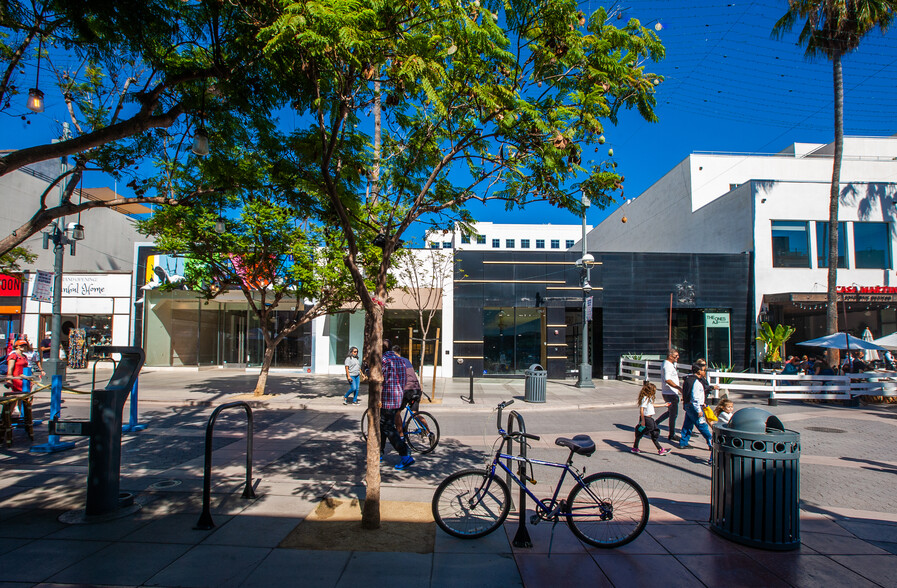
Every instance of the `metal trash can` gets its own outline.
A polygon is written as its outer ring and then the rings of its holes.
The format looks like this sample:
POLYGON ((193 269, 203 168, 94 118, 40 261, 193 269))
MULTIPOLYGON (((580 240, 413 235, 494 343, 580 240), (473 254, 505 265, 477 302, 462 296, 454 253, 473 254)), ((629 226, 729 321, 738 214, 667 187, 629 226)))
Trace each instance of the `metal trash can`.
POLYGON ((753 547, 782 551, 800 547, 799 514, 800 474, 799 470, 800 436, 798 432, 786 430, 779 419, 763 409, 751 407, 736 411, 728 425, 717 424, 713 428, 713 454, 710 527, 712 531, 735 542, 753 547))
POLYGON ((525 372, 525 402, 545 403, 546 399, 547 371, 539 364, 532 364, 525 372))

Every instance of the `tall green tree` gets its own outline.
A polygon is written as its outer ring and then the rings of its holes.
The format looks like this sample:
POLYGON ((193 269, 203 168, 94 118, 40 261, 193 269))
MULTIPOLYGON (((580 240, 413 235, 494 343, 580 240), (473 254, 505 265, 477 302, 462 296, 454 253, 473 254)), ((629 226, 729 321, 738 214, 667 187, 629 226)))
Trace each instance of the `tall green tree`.
POLYGON ((0 113, 23 119, 28 124, 47 124, 48 118, 64 128, 59 140, 43 143, 44 133, 35 133, 41 140, 0 156, 0 177, 33 163, 69 156, 72 165, 49 186, 28 221, 7 235, 0 235, 0 255, 11 250, 58 218, 100 207, 109 207, 127 203, 188 204, 201 194, 185 193, 177 194, 147 189, 145 162, 161 151, 188 145, 197 126, 201 126, 208 95, 228 94, 230 108, 245 109, 251 101, 265 100, 265 78, 256 58, 262 49, 255 34, 259 25, 274 14, 266 2, 251 0, 244 2, 185 2, 181 0, 122 0, 115 2, 79 0, 10 0, 0 3, 0 54, 5 60, 0 77, 0 113), (71 200, 85 171, 100 171, 132 186, 135 197, 105 202, 71 200), (25 108, 25 96, 38 74, 47 109, 41 119, 25 108), (61 201, 49 202, 47 197, 60 182, 65 187, 61 201))
POLYGON ((266 58, 290 71, 280 82, 291 98, 299 123, 285 144, 296 156, 297 176, 322 203, 323 222, 339 229, 345 241, 344 260, 365 313, 364 358, 371 367, 370 409, 365 499, 362 526, 379 527, 380 475, 378 420, 382 378, 380 367, 384 306, 393 256, 411 223, 425 222, 437 229, 474 221, 467 204, 499 199, 512 208, 543 200, 581 213, 580 196, 584 191, 598 207, 608 205, 624 180, 611 159, 595 165, 587 154, 621 109, 636 108, 646 120, 654 121, 655 87, 662 80, 644 69, 644 61, 663 58, 663 47, 655 33, 634 20, 624 21, 600 8, 586 15, 575 0, 376 0, 313 0, 282 3, 282 14, 273 26, 262 29, 266 58), (363 252, 366 243, 376 243, 383 253, 373 258, 363 252))
MULTIPOLYGON (((773 29, 773 35, 780 38, 799 21, 803 21, 798 43, 806 47, 805 55, 809 59, 823 57, 831 61, 833 70, 834 116, 834 146, 832 179, 830 190, 826 330, 830 334, 838 331, 837 295, 838 239, 838 216, 840 189, 840 176, 843 154, 843 109, 844 105, 842 63, 842 58, 858 48, 863 37, 877 26, 883 32, 887 30, 897 8, 897 0, 788 0, 788 11, 777 21, 773 29)), ((833 365, 839 365, 839 351, 828 350, 828 362, 833 365)))

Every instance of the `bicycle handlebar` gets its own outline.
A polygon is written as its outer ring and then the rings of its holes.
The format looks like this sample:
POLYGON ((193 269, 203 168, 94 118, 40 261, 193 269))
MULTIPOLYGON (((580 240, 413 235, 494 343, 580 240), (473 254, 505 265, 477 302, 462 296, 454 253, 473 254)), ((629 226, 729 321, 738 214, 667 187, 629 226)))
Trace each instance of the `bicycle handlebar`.
POLYGON ((511 400, 500 402, 497 407, 497 429, 501 432, 503 431, 501 422, 502 412, 504 408, 514 403, 513 398, 511 400))

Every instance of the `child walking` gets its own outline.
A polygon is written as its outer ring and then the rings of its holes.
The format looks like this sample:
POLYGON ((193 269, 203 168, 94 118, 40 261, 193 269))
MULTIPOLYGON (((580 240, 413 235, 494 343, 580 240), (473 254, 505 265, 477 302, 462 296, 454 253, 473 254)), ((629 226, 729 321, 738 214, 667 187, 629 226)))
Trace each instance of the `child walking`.
POLYGON ((639 409, 639 423, 636 428, 634 445, 631 450, 632 453, 640 453, 643 451, 638 448, 641 438, 646 435, 649 436, 657 449, 658 454, 662 456, 668 454, 671 450, 661 447, 658 441, 660 431, 654 420, 655 410, 654 403, 656 392, 656 385, 646 381, 641 390, 637 402, 639 409))
POLYGON ((734 412, 734 402, 726 396, 723 396, 714 408, 714 411, 717 416, 718 422, 727 426, 734 412))

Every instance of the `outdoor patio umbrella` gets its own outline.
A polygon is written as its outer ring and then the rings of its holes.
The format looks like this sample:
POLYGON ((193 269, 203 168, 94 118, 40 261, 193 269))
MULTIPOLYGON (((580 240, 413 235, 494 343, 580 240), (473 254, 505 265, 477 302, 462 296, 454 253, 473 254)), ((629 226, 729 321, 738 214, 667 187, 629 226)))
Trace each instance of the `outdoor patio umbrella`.
POLYGON ((830 348, 842 350, 884 350, 885 348, 873 342, 868 342, 847 333, 839 332, 796 344, 803 346, 825 348, 830 348))
POLYGON ((897 332, 887 335, 873 341, 873 342, 889 350, 897 350, 897 332))
MULTIPOLYGON (((872 361, 876 361, 880 359, 877 350, 866 350, 864 354, 864 358, 866 362, 872 361)), ((862 339, 867 342, 873 342, 874 338, 868 326, 863 330, 862 339)))

